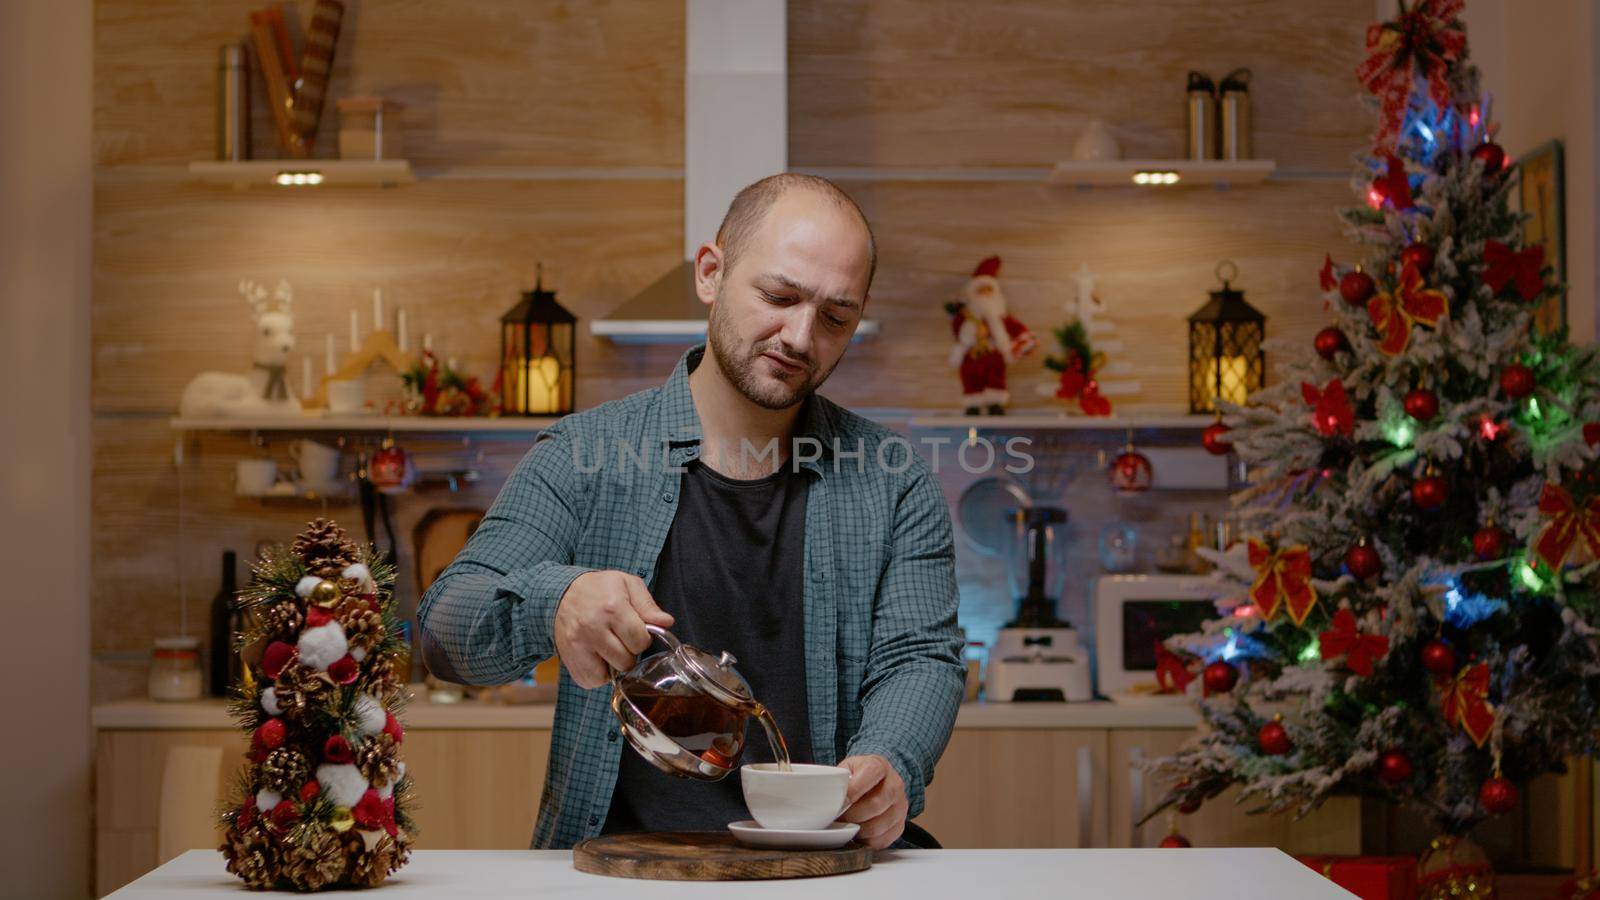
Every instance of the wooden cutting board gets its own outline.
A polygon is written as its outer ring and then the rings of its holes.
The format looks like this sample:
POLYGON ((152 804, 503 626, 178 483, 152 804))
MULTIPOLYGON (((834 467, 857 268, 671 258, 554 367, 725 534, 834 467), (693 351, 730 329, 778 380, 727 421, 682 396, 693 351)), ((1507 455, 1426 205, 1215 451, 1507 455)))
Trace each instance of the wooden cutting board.
POLYGON ((573 848, 574 868, 592 874, 641 879, 707 881, 780 879, 833 875, 865 870, 871 866, 871 849, 855 840, 841 848, 826 850, 787 850, 746 847, 726 832, 666 832, 610 835, 586 839, 573 848))

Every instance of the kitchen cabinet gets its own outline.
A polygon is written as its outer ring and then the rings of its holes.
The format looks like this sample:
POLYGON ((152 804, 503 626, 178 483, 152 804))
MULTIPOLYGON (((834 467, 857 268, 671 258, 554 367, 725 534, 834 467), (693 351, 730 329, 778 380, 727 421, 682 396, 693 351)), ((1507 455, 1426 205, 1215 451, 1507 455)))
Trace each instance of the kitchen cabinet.
POLYGON ((926 794, 926 808, 917 821, 947 848, 1064 848, 1105 846, 1107 831, 1106 731, 1098 729, 1038 729, 976 728, 955 731, 926 794))

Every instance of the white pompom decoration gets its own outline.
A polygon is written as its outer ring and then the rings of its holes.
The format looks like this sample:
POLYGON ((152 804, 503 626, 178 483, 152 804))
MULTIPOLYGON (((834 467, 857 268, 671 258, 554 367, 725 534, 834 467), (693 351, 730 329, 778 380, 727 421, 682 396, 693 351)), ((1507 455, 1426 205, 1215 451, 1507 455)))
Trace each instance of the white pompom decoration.
POLYGON ((348 644, 342 628, 335 620, 309 629, 302 632, 297 645, 298 657, 301 664, 319 671, 326 671, 329 667, 347 654, 348 644))
POLYGON ((256 806, 258 810, 264 813, 272 810, 282 799, 280 793, 263 788, 256 795, 256 806))
POLYGON ((364 660, 368 652, 364 648, 358 647, 354 647, 350 649, 350 656, 358 663, 364 660))
POLYGON ((316 770, 316 777, 323 790, 337 806, 354 807, 360 800, 368 788, 368 784, 355 764, 322 764, 316 770))
POLYGON ((360 563, 354 563, 343 570, 341 574, 343 578, 358 580, 360 593, 376 593, 377 587, 374 579, 368 567, 360 563))
POLYGON ((375 735, 381 733, 386 723, 386 710, 380 701, 368 694, 360 694, 355 701, 354 709, 360 733, 367 736, 375 735))
POLYGON ((297 583, 295 591, 297 595, 303 598, 309 596, 313 588, 323 580, 318 576, 308 575, 301 578, 297 583))
POLYGON ((270 686, 262 691, 260 699, 262 709, 272 716, 280 716, 282 711, 277 701, 275 688, 270 686))

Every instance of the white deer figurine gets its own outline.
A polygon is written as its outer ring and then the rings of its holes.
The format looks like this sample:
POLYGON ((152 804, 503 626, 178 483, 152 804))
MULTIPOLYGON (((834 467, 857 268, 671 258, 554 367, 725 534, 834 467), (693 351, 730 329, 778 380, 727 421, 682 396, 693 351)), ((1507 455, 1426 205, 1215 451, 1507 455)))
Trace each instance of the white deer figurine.
POLYGON ((252 308, 254 321, 253 370, 248 374, 207 371, 196 375, 184 389, 179 408, 180 415, 186 417, 204 417, 259 414, 299 414, 300 403, 287 388, 285 377, 288 355, 294 346, 292 307, 293 290, 287 282, 281 279, 269 302, 267 288, 253 281, 240 281, 239 290, 252 308))

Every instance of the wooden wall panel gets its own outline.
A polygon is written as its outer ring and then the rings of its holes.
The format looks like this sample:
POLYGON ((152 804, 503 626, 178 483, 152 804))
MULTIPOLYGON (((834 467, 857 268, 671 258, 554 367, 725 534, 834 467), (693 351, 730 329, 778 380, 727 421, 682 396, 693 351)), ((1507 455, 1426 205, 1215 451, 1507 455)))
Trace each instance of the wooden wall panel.
POLYGON ((1037 166, 1068 158, 1074 141, 1090 118, 1105 120, 1130 158, 1180 156, 1184 140, 1186 73, 1193 68, 1217 78, 1242 65, 1254 71, 1255 155, 1292 167, 1345 169, 1374 121, 1359 102, 1361 91, 1353 73, 1373 6, 1368 0, 1304 3, 1292 0, 1222 3, 1200 0, 1107 3, 1096 0, 1002 0, 980 3, 952 0, 795 0, 789 4, 790 165, 803 166, 1037 166))
MULTIPOLYGON (((606 166, 682 166, 683 4, 618 0, 477 0, 471 3, 432 3, 421 0, 365 0, 347 5, 317 149, 318 156, 337 156, 337 98, 374 93, 405 103, 403 144, 410 159, 424 165, 606 166)), ((96 161, 102 165, 180 163, 213 157, 217 48, 247 35, 249 10, 269 5, 261 0, 98 0, 95 5, 96 161)), ((254 151, 258 158, 276 157, 270 113, 261 79, 252 71, 254 151)), ((302 0, 288 4, 290 23, 304 28, 313 4, 302 0)))

